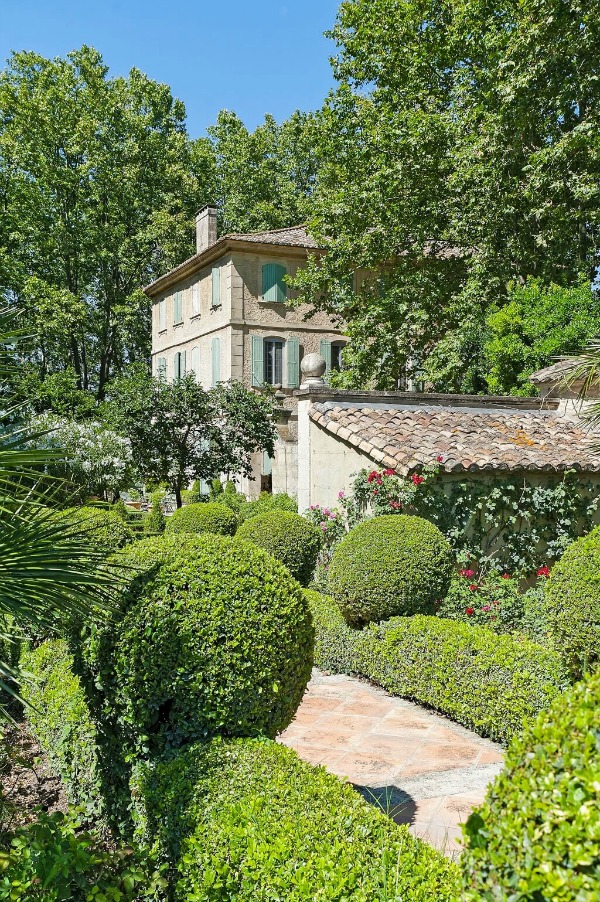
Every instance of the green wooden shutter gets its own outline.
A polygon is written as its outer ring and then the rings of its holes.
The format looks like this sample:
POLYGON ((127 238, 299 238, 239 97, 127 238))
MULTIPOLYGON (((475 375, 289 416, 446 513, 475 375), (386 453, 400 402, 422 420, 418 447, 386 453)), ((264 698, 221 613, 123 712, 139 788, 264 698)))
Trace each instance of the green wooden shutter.
POLYGON ((264 381, 264 342, 262 338, 257 336, 252 336, 251 351, 252 387, 259 387, 263 385, 264 381))
POLYGON ((325 340, 321 340, 320 345, 320 353, 326 362, 326 368, 324 376, 325 382, 329 382, 329 380, 332 368, 332 343, 325 340))
POLYGON ((221 266, 215 266, 212 270, 212 308, 221 306, 221 266))
POLYGON ((287 357, 287 387, 296 389, 299 385, 299 356, 300 348, 299 339, 295 338, 287 339, 286 345, 287 357))
POLYGON ((182 351, 180 355, 180 378, 184 377, 186 373, 186 355, 187 357, 186 351, 182 351))
POLYGON ((167 370, 167 361, 165 357, 158 357, 157 360, 156 373, 156 377, 160 379, 165 379, 167 370))
POLYGON ((179 291, 174 294, 173 316, 174 324, 178 324, 183 321, 182 304, 182 293, 179 291))
POLYGON ((212 386, 215 387, 221 379, 220 346, 220 338, 213 338, 212 343, 212 386))
POLYGON ((159 331, 164 331, 167 327, 167 312, 166 299, 161 299, 159 302, 159 331))
POLYGON ((286 267, 279 264, 272 263, 263 265, 262 272, 263 291, 262 292, 263 301, 273 303, 285 302, 287 295, 287 288, 284 280, 287 273, 286 267))

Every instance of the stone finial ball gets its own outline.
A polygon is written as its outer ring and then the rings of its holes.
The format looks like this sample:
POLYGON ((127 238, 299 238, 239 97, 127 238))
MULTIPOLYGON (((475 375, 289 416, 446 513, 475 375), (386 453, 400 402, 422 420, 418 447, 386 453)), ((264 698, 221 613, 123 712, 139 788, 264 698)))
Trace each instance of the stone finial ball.
POLYGON ((304 356, 301 362, 301 371, 304 377, 308 379, 320 379, 324 374, 326 370, 326 361, 319 353, 311 353, 305 356, 304 356))

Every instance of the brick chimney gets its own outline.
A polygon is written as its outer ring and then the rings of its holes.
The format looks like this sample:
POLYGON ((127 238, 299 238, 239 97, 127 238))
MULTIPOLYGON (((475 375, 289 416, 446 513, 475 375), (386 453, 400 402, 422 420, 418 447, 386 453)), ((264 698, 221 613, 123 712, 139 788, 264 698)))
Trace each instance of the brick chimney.
POLYGON ((199 211, 196 217, 196 251, 199 255, 217 242, 217 208, 211 205, 207 205, 199 211))

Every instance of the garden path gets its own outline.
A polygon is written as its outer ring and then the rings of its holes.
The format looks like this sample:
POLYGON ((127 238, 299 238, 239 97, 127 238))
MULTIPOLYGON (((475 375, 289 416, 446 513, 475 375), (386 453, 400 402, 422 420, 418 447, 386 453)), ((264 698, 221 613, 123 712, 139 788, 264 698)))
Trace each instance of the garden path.
POLYGON ((500 770, 503 762, 502 748, 445 718, 405 700, 393 696, 365 681, 342 675, 327 675, 315 670, 306 694, 294 720, 279 740, 293 749, 305 760, 348 780, 370 801, 380 805, 396 822, 409 824, 413 833, 447 854, 455 856, 460 849, 460 824, 483 798, 488 784, 500 770))

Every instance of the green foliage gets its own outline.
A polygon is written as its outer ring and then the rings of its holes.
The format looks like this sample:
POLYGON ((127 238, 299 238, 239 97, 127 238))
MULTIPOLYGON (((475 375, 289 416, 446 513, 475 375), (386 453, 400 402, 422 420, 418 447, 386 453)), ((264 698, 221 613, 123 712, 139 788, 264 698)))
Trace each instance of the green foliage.
POLYGON ((144 359, 149 355, 150 303, 139 287, 188 256, 195 211, 214 195, 214 170, 206 139, 192 148, 185 132, 185 109, 166 85, 154 82, 134 67, 127 76, 110 77, 98 51, 85 46, 62 59, 46 59, 32 51, 13 54, 0 78, 0 106, 6 114, 0 129, 0 171, 5 174, 4 214, 0 237, 0 282, 12 290, 30 340, 24 349, 30 372, 28 384, 37 403, 52 404, 58 391, 32 385, 31 369, 41 384, 63 370, 75 372, 75 390, 91 391, 101 400, 108 380, 129 360, 144 359))
POLYGON ((574 353, 584 348, 589 340, 600 335, 600 295, 592 289, 589 282, 569 289, 555 284, 546 287, 538 280, 530 279, 525 286, 511 284, 505 305, 493 307, 487 316, 484 346, 484 375, 489 394, 534 395, 537 391, 528 378, 532 373, 553 363, 559 357, 574 353))
POLYGON ((118 499, 117 501, 112 504, 111 508, 112 512, 118 515, 123 522, 127 524, 130 518, 129 511, 128 507, 122 499, 118 499))
POLYGON ((464 899, 468 902, 507 902, 517 898, 523 902, 578 902, 597 899, 600 882, 600 810, 598 804, 598 739, 600 724, 600 676, 578 684, 562 696, 512 743, 506 756, 505 767, 488 791, 484 804, 470 815, 464 828, 466 847, 462 860, 464 899))
MULTIPOLYGON (((293 513, 298 513, 298 508, 296 499, 285 493, 277 493, 273 494, 266 492, 262 492, 257 499, 241 505, 239 513, 240 519, 244 521, 253 517, 273 511, 287 511, 293 513)), ((229 503, 225 498, 225 503, 229 503)))
POLYGON ((105 406, 105 417, 110 424, 129 439, 137 472, 141 481, 165 482, 175 494, 178 508, 182 503, 182 491, 191 479, 210 480, 223 473, 251 475, 251 454, 263 449, 272 454, 276 431, 272 421, 272 401, 266 395, 250 391, 241 383, 223 383, 207 392, 198 382, 193 372, 171 383, 151 377, 143 366, 136 366, 113 384, 110 403, 105 406))
POLYGON ((235 515, 229 508, 221 503, 204 503, 192 504, 178 510, 166 520, 166 533, 209 533, 221 535, 234 535, 237 528, 237 519, 235 515))
POLYGON ((569 545, 562 557, 553 568, 546 586, 546 602, 549 630, 552 641, 574 679, 580 678, 583 673, 596 669, 600 660, 600 527, 569 545))
POLYGON ((0 852, 0 899, 4 902, 86 902, 97 899, 101 902, 148 902, 157 898, 167 884, 147 853, 121 846, 108 850, 97 833, 82 832, 80 821, 74 816, 65 817, 61 812, 50 816, 42 812, 37 821, 19 830, 11 837, 8 850, 0 852))
POLYGON ((312 665, 313 630, 309 611, 299 589, 284 568, 256 546, 206 534, 194 556, 167 561, 139 587, 139 599, 121 621, 113 656, 115 704, 125 746, 130 745, 140 754, 145 749, 163 750, 213 735, 274 735, 289 724, 304 693, 312 665))
POLYGON ((318 119, 315 115, 297 112, 279 125, 271 115, 251 133, 234 112, 223 110, 219 114, 216 124, 207 130, 218 162, 218 196, 223 199, 220 209, 221 226, 224 232, 250 232, 296 225, 306 221, 310 195, 318 169, 318 160, 315 147, 318 119))
POLYGON ((260 514, 244 521, 237 532, 239 538, 248 540, 264 549, 285 565, 295 579, 305 586, 309 583, 314 572, 318 555, 321 547, 321 537, 318 531, 305 519, 297 514, 282 510, 275 510, 269 513, 260 514))
POLYGON ((444 597, 449 586, 453 563, 453 557, 450 547, 438 529, 427 521, 416 517, 389 515, 367 520, 350 531, 334 551, 329 572, 329 586, 348 622, 361 623, 386 619, 396 614, 433 613, 436 601, 444 597))
POLYGON ((98 754, 98 731, 91 717, 81 682, 73 671, 73 659, 64 640, 48 640, 35 649, 25 652, 22 659, 22 667, 34 677, 23 685, 23 696, 30 706, 25 711, 31 731, 47 754, 52 767, 60 776, 70 802, 82 808, 88 817, 98 818, 105 812, 98 754))
POLYGON ((130 528, 123 520, 119 513, 111 509, 106 511, 101 509, 90 507, 82 507, 80 508, 73 508, 58 516, 69 523, 76 523, 85 537, 97 547, 108 553, 115 551, 133 540, 133 534, 130 528))
POLYGON ((437 609, 437 615, 443 618, 456 620, 482 626, 500 633, 512 632, 520 628, 524 616, 524 594, 520 591, 518 579, 514 579, 507 573, 502 574, 492 571, 485 573, 477 573, 471 568, 461 570, 453 576, 448 593, 437 609))
POLYGON ((412 902, 451 902, 457 890, 457 867, 370 805, 347 784, 321 769, 303 763, 291 749, 271 742, 246 739, 191 746, 174 759, 151 770, 147 768, 138 776, 138 828, 147 840, 154 842, 176 871, 176 900, 193 899, 199 902, 225 902, 232 899, 298 902, 341 900, 348 902, 371 902, 375 899, 406 899, 412 902))
POLYGON ((307 592, 316 628, 315 663, 321 668, 338 672, 351 672, 370 679, 392 693, 431 707, 484 736, 505 742, 521 730, 524 723, 546 708, 569 683, 557 653, 534 643, 523 636, 498 635, 483 628, 434 617, 400 617, 360 630, 349 627, 344 621, 334 600, 307 592))
POLYGON ((153 500, 151 510, 148 516, 145 518, 143 528, 144 532, 150 534, 161 534, 165 531, 166 525, 166 519, 162 511, 160 501, 153 500))

